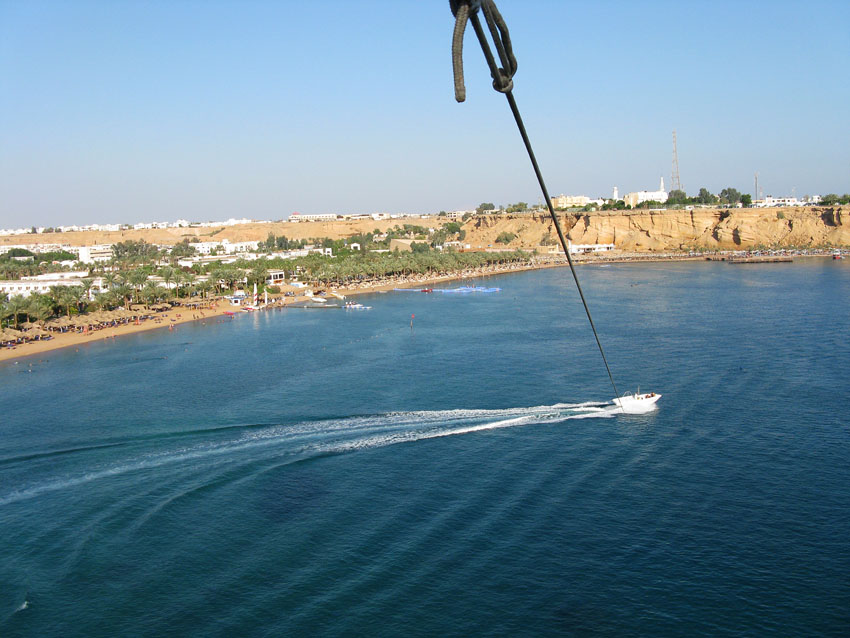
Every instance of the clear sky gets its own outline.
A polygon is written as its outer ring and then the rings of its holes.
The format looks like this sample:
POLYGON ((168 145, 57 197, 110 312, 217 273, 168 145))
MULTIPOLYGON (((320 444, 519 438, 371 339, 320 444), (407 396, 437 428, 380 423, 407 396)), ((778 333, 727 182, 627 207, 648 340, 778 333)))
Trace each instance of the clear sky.
MULTIPOLYGON (((484 201, 502 204, 542 200, 504 97, 492 90, 485 63, 470 27, 464 44, 468 102, 454 102, 450 50, 453 20, 446 0, 232 0, 86 1, 0 0, 0 227, 187 219, 201 221, 241 217, 281 220, 293 212, 428 212, 471 208, 484 201)), ((656 188, 662 174, 669 188, 673 129, 677 131, 681 181, 690 195, 705 186, 715 193, 727 185, 752 194, 754 171, 765 194, 780 196, 850 192, 850 2, 642 2, 542 0, 496 0, 509 26, 519 64, 514 91, 551 193, 609 195, 614 184, 622 192, 656 188)))

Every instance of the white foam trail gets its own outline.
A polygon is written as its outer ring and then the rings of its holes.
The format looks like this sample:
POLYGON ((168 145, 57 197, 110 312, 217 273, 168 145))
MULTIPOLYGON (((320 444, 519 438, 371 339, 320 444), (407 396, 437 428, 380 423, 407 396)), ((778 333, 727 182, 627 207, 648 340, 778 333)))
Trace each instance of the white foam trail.
POLYGON ((486 410, 457 409, 453 410, 401 412, 301 423, 284 426, 272 426, 260 431, 237 432, 236 438, 223 441, 218 438, 192 446, 150 453, 141 458, 129 459, 114 466, 98 469, 76 476, 57 478, 14 490, 0 497, 0 506, 99 480, 129 473, 197 460, 221 458, 220 463, 245 461, 239 453, 274 448, 272 453, 278 458, 283 454, 290 456, 293 462, 321 454, 343 453, 364 449, 532 424, 554 423, 575 419, 612 417, 617 412, 594 402, 486 410), (277 448, 282 445, 289 447, 282 452, 277 448))

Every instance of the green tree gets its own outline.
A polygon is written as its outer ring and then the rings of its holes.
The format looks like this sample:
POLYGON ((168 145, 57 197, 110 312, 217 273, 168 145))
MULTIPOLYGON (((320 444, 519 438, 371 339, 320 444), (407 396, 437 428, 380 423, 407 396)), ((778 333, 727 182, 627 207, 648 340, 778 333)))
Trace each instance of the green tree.
POLYGON ((736 189, 731 187, 727 187, 720 192, 719 199, 721 203, 729 205, 733 205, 739 203, 741 200, 742 194, 736 189))
POLYGON ((124 282, 114 289, 115 294, 117 299, 120 299, 122 304, 125 308, 129 308, 129 304, 132 297, 134 293, 134 288, 124 282))
POLYGON ((183 239, 172 247, 170 254, 171 258, 178 257, 187 257, 195 255, 196 251, 195 247, 187 239, 183 239))
POLYGON ((190 271, 177 270, 175 274, 176 278, 177 286, 176 292, 179 299, 180 293, 181 284, 185 284, 191 288, 194 283, 196 279, 196 274, 190 271))
POLYGON ((44 321, 53 315, 52 302, 48 296, 40 293, 31 293, 27 300, 27 305, 26 314, 32 319, 39 321, 44 321))
POLYGON ((487 211, 491 211, 495 210, 495 205, 492 203, 483 202, 476 208, 476 212, 480 214, 487 211))
POLYGON ((86 277, 81 280, 84 295, 84 299, 89 300, 91 297, 91 292, 94 282, 94 278, 86 277))
POLYGON ((28 302, 26 298, 21 295, 14 295, 3 305, 3 312, 4 318, 10 318, 14 324, 15 329, 17 329, 19 324, 20 315, 26 315, 28 307, 28 302))
POLYGON ((171 286, 171 282, 175 281, 176 277, 176 273, 178 272, 174 267, 167 266, 160 269, 158 274, 163 280, 166 286, 166 288, 170 290, 171 286))
POLYGON ((26 249, 20 248, 11 248, 6 254, 10 257, 35 257, 35 253, 32 252, 26 249))
POLYGON ((263 284, 268 276, 268 267, 263 264, 256 264, 250 271, 247 276, 247 281, 249 285, 253 285, 255 282, 260 288, 263 284))
POLYGON ((821 200, 821 204, 828 206, 832 206, 839 203, 839 198, 837 194, 831 193, 830 194, 824 195, 821 200))
POLYGON ((506 231, 504 231, 498 235, 496 239, 496 243, 500 243, 507 244, 514 240, 517 236, 516 234, 506 231))
POLYGON ((688 198, 684 190, 675 189, 670 191, 668 195, 667 204, 672 205, 683 205, 688 203, 688 198))
POLYGON ((117 273, 113 271, 108 271, 103 276, 103 283, 108 290, 110 290, 115 287, 118 283, 118 277, 117 273))
POLYGON ((160 286, 154 280, 147 280, 140 291, 140 295, 144 300, 147 305, 154 303, 165 297, 168 291, 160 286))
POLYGON ((136 241, 132 240, 113 244, 113 253, 115 261, 122 261, 128 263, 138 263, 151 261, 158 256, 159 252, 157 247, 147 243, 143 240, 136 241))
POLYGON ((701 187, 699 193, 696 198, 696 202, 703 204, 711 204, 716 203, 717 197, 711 193, 705 187, 701 187))
POLYGON ((135 296, 137 301, 139 301, 139 292, 144 284, 147 280, 148 276, 147 272, 140 268, 132 271, 128 274, 127 280, 137 293, 135 296))
POLYGON ((202 298, 208 298, 209 292, 213 290, 214 286, 212 282, 208 280, 204 280, 199 282, 196 286, 197 289, 202 298))
POLYGON ((51 286, 49 295, 56 306, 63 309, 70 319, 72 312, 72 308, 77 307, 81 301, 83 296, 83 291, 81 287, 77 286, 71 286, 58 285, 51 286))
POLYGON ((741 202, 744 207, 748 207, 752 205, 752 196, 749 194, 742 194, 741 197, 741 202))

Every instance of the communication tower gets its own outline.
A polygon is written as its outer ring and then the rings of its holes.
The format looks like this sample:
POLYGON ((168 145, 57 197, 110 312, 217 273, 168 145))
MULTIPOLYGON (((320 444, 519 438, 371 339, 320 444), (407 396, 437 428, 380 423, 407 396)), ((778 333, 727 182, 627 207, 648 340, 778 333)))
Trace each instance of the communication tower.
POLYGON ((673 148, 672 161, 671 190, 677 190, 684 191, 680 180, 677 149, 677 142, 676 131, 674 130, 672 134, 673 148))

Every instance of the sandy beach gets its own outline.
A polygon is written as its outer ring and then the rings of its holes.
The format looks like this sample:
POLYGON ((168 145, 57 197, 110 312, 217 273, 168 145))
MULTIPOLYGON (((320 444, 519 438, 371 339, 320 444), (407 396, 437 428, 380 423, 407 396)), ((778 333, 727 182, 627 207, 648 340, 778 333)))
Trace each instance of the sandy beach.
MULTIPOLYGON (((67 348, 79 348, 104 339, 119 339, 125 336, 150 330, 167 330, 178 334, 180 325, 190 322, 213 322, 229 320, 229 314, 242 312, 238 306, 231 305, 226 299, 218 299, 211 308, 194 309, 178 306, 156 315, 156 319, 149 319, 137 324, 133 322, 86 333, 72 331, 57 334, 49 340, 28 342, 13 347, 0 349, 0 363, 23 363, 27 359, 55 350, 67 348)), ((567 265, 565 257, 553 255, 537 259, 533 264, 504 264, 464 270, 460 272, 436 276, 416 275, 392 277, 375 281, 356 283, 324 289, 346 297, 388 291, 398 288, 427 288, 450 282, 470 280, 501 274, 546 268, 561 268, 567 265)), ((636 261, 704 261, 706 256, 672 255, 652 255, 642 254, 584 258, 577 261, 578 266, 596 263, 626 263, 636 261)), ((284 285, 284 290, 294 292, 294 297, 276 296, 269 303, 269 308, 279 308, 310 301, 310 297, 303 294, 305 290, 284 285)), ((313 286, 316 291, 324 288, 313 286)))
MULTIPOLYGON (((119 339, 125 336, 151 330, 169 330, 177 334, 180 325, 190 322, 211 322, 229 320, 227 313, 242 312, 238 306, 231 305, 226 299, 219 299, 213 307, 200 310, 177 306, 168 311, 157 314, 155 319, 148 319, 137 324, 133 322, 86 333, 72 331, 56 334, 49 340, 28 342, 0 349, 0 362, 17 362, 59 349, 84 347, 88 344, 106 339, 119 339)), ((432 277, 419 276, 393 277, 374 282, 356 284, 326 289, 346 297, 392 290, 401 287, 428 287, 442 283, 550 266, 548 264, 522 265, 511 264, 466 270, 462 272, 432 277)), ((295 293, 294 297, 277 296, 270 300, 269 308, 278 308, 311 301, 310 297, 303 294, 304 289, 285 286, 285 290, 295 293)))

